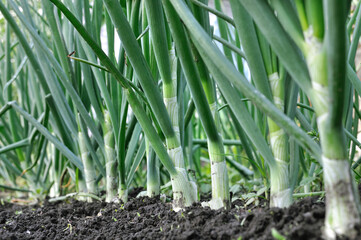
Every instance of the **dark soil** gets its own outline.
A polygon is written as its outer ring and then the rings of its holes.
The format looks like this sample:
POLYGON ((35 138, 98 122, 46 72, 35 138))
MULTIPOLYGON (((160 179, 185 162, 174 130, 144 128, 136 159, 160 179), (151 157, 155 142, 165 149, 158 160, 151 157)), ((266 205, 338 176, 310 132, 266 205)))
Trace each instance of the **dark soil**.
POLYGON ((170 204, 161 202, 158 198, 143 198, 133 198, 125 204, 108 204, 104 202, 97 202, 89 203, 72 200, 67 202, 46 203, 42 206, 23 206, 7 203, 0 205, 0 239, 243 239, 274 239, 271 232, 273 228, 288 239, 297 240, 310 240, 321 239, 325 210, 323 202, 318 202, 316 198, 307 198, 299 201, 287 209, 283 209, 255 206, 244 207, 244 202, 239 200, 234 202, 231 209, 227 211, 221 210, 216 211, 201 207, 200 204, 196 204, 182 212, 173 212, 170 204))

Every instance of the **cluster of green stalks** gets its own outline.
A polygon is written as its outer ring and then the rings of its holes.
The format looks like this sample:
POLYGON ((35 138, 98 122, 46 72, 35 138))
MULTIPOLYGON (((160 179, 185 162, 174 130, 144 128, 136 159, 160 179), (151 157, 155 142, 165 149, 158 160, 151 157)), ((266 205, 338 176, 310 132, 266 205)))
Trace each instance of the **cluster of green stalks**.
MULTIPOLYGON (((234 186, 258 183, 259 188, 266 188, 265 196, 273 207, 283 208, 292 205, 295 196, 326 193, 326 214, 324 234, 326 239, 334 239, 338 236, 356 237, 355 227, 361 223, 360 202, 355 180, 360 180, 361 170, 357 152, 361 145, 357 139, 361 83, 357 76, 356 53, 361 33, 361 18, 360 1, 314 0, 229 0, 231 11, 224 14, 222 0, 215 0, 212 6, 205 0, 95 0, 91 1, 53 0, 30 1, 20 0, 0 0, 0 70, 0 189, 24 192, 38 199, 47 195, 54 198, 77 192, 80 199, 89 201, 99 199, 101 190, 105 190, 105 202, 127 201, 129 188, 146 185, 145 195, 153 197, 165 192, 169 186, 173 195, 173 209, 180 210, 199 200, 199 195, 209 189, 212 193, 212 200, 201 204, 215 209, 229 208, 231 203, 230 192, 237 193, 234 186), (210 25, 210 15, 217 20, 215 25, 210 25)), ((254 186, 247 190, 260 190, 254 186)))

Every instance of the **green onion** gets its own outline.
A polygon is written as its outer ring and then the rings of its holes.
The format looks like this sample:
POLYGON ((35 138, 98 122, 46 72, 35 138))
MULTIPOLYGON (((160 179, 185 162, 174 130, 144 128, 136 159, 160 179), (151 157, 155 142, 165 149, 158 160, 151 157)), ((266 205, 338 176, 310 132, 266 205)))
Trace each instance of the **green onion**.
POLYGON ((8 0, 6 5, 0 0, 0 9, 3 19, 0 23, 0 88, 0 172, 0 188, 41 198, 48 194, 54 201, 73 197, 85 201, 101 200, 126 202, 132 188, 146 186, 146 192, 139 194, 156 197, 164 193, 173 195, 173 209, 177 211, 191 205, 199 200, 198 190, 210 189, 213 199, 201 204, 215 209, 231 207, 230 189, 238 189, 240 184, 249 194, 264 194, 271 207, 289 207, 295 198, 326 194, 326 212, 324 234, 325 239, 335 239, 340 236, 355 237, 355 227, 361 223, 360 201, 355 182, 361 175, 360 159, 357 154, 361 145, 358 135, 360 114, 359 107, 361 84, 356 73, 355 58, 361 33, 361 16, 360 3, 318 0, 271 1, 230 0, 232 15, 224 11, 220 0, 214 0, 214 8, 210 7, 207 0, 158 0, 150 1, 132 0, 76 1, 64 0, 20 1, 8 0), (210 21, 212 14, 217 18, 214 28, 210 21))

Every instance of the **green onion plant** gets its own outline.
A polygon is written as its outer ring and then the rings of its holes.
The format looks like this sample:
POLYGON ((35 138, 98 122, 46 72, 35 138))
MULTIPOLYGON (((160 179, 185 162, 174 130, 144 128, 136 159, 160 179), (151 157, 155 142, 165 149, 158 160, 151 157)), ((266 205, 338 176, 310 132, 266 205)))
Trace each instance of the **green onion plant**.
POLYGON ((0 189, 25 194, 33 198, 75 196, 80 200, 128 201, 128 191, 136 187, 146 187, 146 193, 150 198, 164 193, 173 195, 173 210, 180 210, 198 201, 203 193, 212 192, 212 199, 201 204, 215 209, 229 208, 233 199, 254 191, 263 194, 272 207, 288 208, 296 198, 326 192, 326 213, 324 235, 325 239, 335 239, 339 236, 355 237, 355 227, 360 224, 360 201, 356 184, 361 177, 359 151, 361 144, 358 139, 360 81, 357 76, 358 64, 356 54, 361 32, 360 1, 312 0, 230 0, 231 11, 225 12, 221 0, 215 0, 213 6, 206 0, 102 0, 87 1, 55 0, 30 1, 18 0, 0 0, 0 189))

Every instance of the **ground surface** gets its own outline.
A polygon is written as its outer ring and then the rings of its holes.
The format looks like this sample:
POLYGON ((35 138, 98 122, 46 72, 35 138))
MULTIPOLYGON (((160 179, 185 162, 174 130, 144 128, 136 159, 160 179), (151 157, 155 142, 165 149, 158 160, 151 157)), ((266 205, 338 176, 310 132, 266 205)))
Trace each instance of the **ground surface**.
POLYGON ((142 239, 255 239, 259 240, 274 239, 271 232, 273 228, 288 239, 297 240, 311 240, 320 239, 325 214, 324 203, 319 201, 315 198, 308 198, 301 200, 287 209, 249 206, 244 208, 244 202, 236 200, 229 211, 214 211, 207 208, 202 208, 199 204, 188 208, 183 212, 172 212, 170 203, 163 203, 157 198, 144 198, 134 198, 124 205, 118 204, 109 204, 102 202, 85 203, 73 200, 66 202, 46 203, 42 206, 22 206, 6 203, 0 205, 0 239, 142 239))

